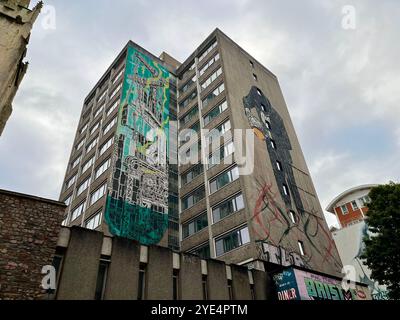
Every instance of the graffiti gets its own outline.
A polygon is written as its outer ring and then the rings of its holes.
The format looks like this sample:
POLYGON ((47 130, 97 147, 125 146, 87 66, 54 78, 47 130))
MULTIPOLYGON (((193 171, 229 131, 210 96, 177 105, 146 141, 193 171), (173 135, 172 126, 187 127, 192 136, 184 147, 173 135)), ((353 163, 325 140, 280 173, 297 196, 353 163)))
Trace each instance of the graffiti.
POLYGON ((368 300, 371 298, 367 286, 363 286, 357 285, 353 288, 346 290, 343 288, 339 279, 334 278, 292 268, 286 270, 273 276, 274 281, 278 292, 278 299, 281 300, 368 300))
POLYGON ((106 221, 112 234, 138 241, 144 244, 156 244, 161 240, 168 225, 168 168, 167 164, 169 124, 169 72, 161 65, 132 47, 128 47, 128 51, 120 106, 118 116, 118 123, 113 155, 113 169, 110 179, 105 212, 106 221))
POLYGON ((318 209, 310 208, 305 209, 294 176, 291 153, 292 147, 282 118, 272 106, 270 102, 258 88, 252 87, 248 95, 243 98, 245 113, 255 134, 260 140, 265 141, 270 159, 279 194, 284 204, 284 208, 278 204, 277 193, 273 191, 272 183, 256 180, 258 187, 258 195, 256 199, 252 220, 252 229, 259 241, 258 245, 259 255, 261 259, 286 266, 290 264, 307 267, 316 267, 317 260, 321 269, 326 265, 340 272, 342 266, 336 251, 334 243, 323 218, 318 209), (303 243, 307 255, 300 255, 297 240, 304 239, 303 243), (291 217, 288 213, 297 211, 295 216, 291 217), (282 186, 287 186, 285 190, 282 186))
POLYGON ((279 186, 285 185, 290 189, 290 194, 286 194, 282 188, 278 189, 287 207, 292 207, 292 197, 294 205, 300 214, 304 211, 300 195, 296 185, 292 165, 292 158, 290 152, 292 148, 283 120, 279 114, 272 106, 268 98, 264 96, 260 90, 253 86, 247 96, 243 100, 246 115, 250 125, 259 139, 265 140, 270 157, 275 178, 279 186), (275 163, 280 163, 282 167, 280 170, 275 163))
POLYGON ((296 252, 287 252, 286 248, 276 246, 266 243, 261 244, 262 251, 259 257, 266 261, 278 264, 284 266, 297 265, 295 266, 305 267, 306 265, 304 261, 300 255, 296 252))

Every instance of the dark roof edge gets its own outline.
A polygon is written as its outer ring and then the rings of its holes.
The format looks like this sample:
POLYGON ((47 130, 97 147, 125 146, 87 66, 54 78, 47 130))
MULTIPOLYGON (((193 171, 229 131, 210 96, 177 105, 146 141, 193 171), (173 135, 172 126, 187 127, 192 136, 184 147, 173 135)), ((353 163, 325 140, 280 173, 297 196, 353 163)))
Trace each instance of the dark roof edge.
POLYGON ((32 195, 25 194, 12 191, 8 190, 0 189, 0 194, 10 196, 16 197, 29 199, 31 200, 43 202, 59 206, 63 207, 67 207, 67 205, 65 203, 58 201, 44 198, 32 195))

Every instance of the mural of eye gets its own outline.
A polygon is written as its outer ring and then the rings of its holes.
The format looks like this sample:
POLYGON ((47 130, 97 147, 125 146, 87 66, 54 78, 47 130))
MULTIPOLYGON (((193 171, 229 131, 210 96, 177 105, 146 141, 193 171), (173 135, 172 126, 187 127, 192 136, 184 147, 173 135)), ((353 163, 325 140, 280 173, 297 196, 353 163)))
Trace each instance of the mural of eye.
POLYGON ((116 143, 113 155, 113 169, 111 174, 105 212, 105 219, 109 227, 110 232, 114 235, 131 239, 147 245, 159 243, 168 227, 168 168, 167 163, 169 124, 169 73, 163 66, 133 47, 129 47, 127 57, 116 135, 116 143))

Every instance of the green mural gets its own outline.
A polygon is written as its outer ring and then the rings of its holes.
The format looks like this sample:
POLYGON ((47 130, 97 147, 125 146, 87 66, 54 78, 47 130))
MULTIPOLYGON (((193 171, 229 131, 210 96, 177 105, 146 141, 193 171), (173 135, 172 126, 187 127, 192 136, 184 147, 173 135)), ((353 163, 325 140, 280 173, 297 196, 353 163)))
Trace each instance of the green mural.
POLYGON ((112 234, 138 241, 144 244, 157 244, 163 236, 168 226, 168 168, 167 164, 169 123, 169 82, 170 74, 162 65, 133 47, 128 47, 126 66, 118 117, 118 122, 112 159, 112 171, 109 183, 105 213, 105 219, 112 234))

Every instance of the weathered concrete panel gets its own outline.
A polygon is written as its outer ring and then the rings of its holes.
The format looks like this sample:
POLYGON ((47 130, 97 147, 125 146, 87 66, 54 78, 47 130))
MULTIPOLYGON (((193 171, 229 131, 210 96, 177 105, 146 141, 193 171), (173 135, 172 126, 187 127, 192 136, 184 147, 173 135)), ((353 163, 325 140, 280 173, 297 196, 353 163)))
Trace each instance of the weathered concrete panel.
POLYGON ((171 300, 173 297, 173 280, 172 251, 167 248, 160 247, 154 246, 150 246, 148 254, 149 262, 147 266, 147 270, 146 274, 147 280, 147 300, 171 300))
POLYGON ((103 241, 103 234, 99 232, 84 229, 76 227, 72 227, 70 241, 65 257, 62 276, 61 276, 57 294, 57 298, 61 300, 71 300, 75 299, 82 300, 89 300, 94 299, 102 245, 103 241))
POLYGON ((225 263, 220 261, 214 260, 207 260, 208 280, 208 296, 209 300, 229 300, 229 295, 227 283, 226 271, 226 267, 225 263))
POLYGON ((248 269, 245 267, 231 265, 232 277, 232 282, 233 298, 236 300, 251 300, 252 298, 251 293, 248 273, 248 269))
POLYGON ((181 295, 182 299, 187 300, 199 300, 203 299, 202 284, 201 259, 196 256, 187 254, 182 254, 181 257, 180 280, 180 285, 181 295))
POLYGON ((140 258, 140 247, 139 243, 126 239, 114 237, 113 242, 111 261, 108 274, 105 295, 105 300, 136 300, 138 295, 139 262, 140 258))

